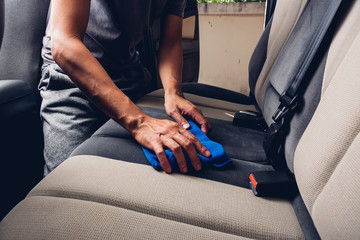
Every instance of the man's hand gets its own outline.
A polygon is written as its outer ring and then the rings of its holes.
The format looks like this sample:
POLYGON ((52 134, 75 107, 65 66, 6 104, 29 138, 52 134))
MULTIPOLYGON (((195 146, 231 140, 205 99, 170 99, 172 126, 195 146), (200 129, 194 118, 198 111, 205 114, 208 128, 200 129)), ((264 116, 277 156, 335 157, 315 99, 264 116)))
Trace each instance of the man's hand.
POLYGON ((210 153, 200 142, 195 136, 174 122, 167 120, 162 120, 153 118, 146 116, 143 120, 132 132, 133 135, 138 142, 143 146, 154 151, 158 158, 161 165, 165 172, 170 173, 172 170, 165 153, 164 148, 170 149, 173 153, 177 161, 179 168, 182 173, 186 173, 188 171, 186 161, 183 153, 183 149, 190 159, 191 163, 195 170, 201 170, 201 163, 197 153, 198 152, 206 157, 210 157, 210 153))
POLYGON ((201 127, 201 129, 206 135, 211 128, 210 124, 207 120, 203 115, 200 109, 185 99, 183 97, 176 94, 171 94, 173 95, 165 95, 165 107, 166 113, 176 121, 181 126, 185 129, 188 129, 190 126, 186 119, 185 120, 184 116, 188 116, 195 120, 201 127))
POLYGON ((206 134, 210 128, 210 125, 202 114, 200 110, 182 97, 181 89, 182 79, 182 66, 183 62, 182 53, 182 18, 174 15, 168 14, 162 21, 159 55, 159 72, 165 93, 165 109, 168 115, 175 119, 178 123, 167 121, 153 121, 155 126, 147 125, 149 130, 144 129, 135 136, 138 141, 144 146, 148 146, 153 149, 159 158, 161 164, 166 172, 171 171, 170 166, 165 156, 164 147, 168 147, 173 152, 176 159, 182 172, 187 172, 186 163, 183 154, 182 149, 185 151, 191 160, 192 164, 196 170, 200 170, 200 161, 197 155, 196 150, 205 157, 209 157, 210 153, 206 150, 196 137, 184 129, 191 127, 182 115, 192 117, 201 127, 202 131, 206 134), (142 133, 149 134, 148 137, 142 133))
POLYGON ((180 124, 183 128, 188 129, 190 126, 183 116, 188 116, 194 119, 200 125, 202 130, 206 135, 209 130, 210 125, 199 109, 191 103, 183 98, 181 90, 182 78, 182 67, 183 61, 182 52, 182 18, 172 15, 167 15, 165 19, 163 19, 159 55, 159 72, 165 93, 165 109, 167 114, 180 124))

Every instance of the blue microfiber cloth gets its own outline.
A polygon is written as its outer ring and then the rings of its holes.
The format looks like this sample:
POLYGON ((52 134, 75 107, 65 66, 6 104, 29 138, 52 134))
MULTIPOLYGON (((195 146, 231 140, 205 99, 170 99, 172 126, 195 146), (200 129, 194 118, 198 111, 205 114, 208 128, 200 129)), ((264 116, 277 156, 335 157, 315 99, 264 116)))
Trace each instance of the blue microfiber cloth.
MULTIPOLYGON (((190 125, 190 129, 188 131, 195 135, 202 144, 210 151, 211 155, 209 158, 205 157, 198 153, 198 155, 203 166, 210 165, 217 167, 221 167, 232 161, 226 154, 221 144, 215 142, 210 140, 194 122, 188 121, 190 125)), ((142 147, 144 153, 147 159, 152 166, 157 170, 163 170, 156 154, 152 151, 142 147)), ((165 152, 171 166, 172 171, 179 172, 179 168, 176 160, 173 153, 168 149, 166 149, 165 152)), ((188 168, 192 168, 190 160, 184 151, 185 160, 186 158, 188 168)))

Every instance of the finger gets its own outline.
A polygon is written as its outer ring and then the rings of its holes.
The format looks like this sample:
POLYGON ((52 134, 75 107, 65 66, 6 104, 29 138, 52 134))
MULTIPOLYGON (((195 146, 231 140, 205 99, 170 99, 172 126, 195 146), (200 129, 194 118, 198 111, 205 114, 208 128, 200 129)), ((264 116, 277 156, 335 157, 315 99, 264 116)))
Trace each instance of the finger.
POLYGON ((201 127, 201 129, 206 135, 211 128, 211 126, 210 124, 202 113, 202 111, 198 108, 195 105, 194 107, 189 113, 191 114, 189 114, 201 127))
POLYGON ((200 124, 202 123, 198 123, 201 125, 201 130, 207 135, 211 128, 211 127, 210 123, 206 121, 206 123, 200 124))
POLYGON ((210 157, 211 155, 210 151, 195 137, 197 136, 195 136, 188 131, 183 131, 182 134, 188 139, 192 142, 195 147, 196 150, 202 155, 206 157, 210 157))
POLYGON ((166 156, 166 154, 161 144, 159 143, 155 143, 153 147, 153 149, 158 158, 161 165, 163 169, 166 173, 171 173, 172 169, 171 170, 171 166, 166 156))
POLYGON ((185 129, 189 129, 190 127, 190 125, 184 117, 178 112, 174 112, 171 117, 181 126, 185 129))
POLYGON ((182 148, 177 142, 172 139, 168 139, 163 141, 164 145, 170 149, 174 155, 177 162, 180 170, 182 173, 186 173, 188 169, 187 168, 186 160, 185 159, 182 148))
POLYGON ((198 171, 201 170, 201 163, 198 155, 194 146, 193 142, 181 134, 180 133, 176 135, 175 134, 174 138, 177 143, 180 144, 183 149, 184 149, 188 156, 194 169, 198 171))

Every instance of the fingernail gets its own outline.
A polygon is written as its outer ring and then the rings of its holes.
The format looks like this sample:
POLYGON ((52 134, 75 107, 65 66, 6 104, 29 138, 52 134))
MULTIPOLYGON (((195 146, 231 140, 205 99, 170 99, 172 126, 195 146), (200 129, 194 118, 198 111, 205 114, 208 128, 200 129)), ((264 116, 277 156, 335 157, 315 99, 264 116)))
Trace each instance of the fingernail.
POLYGON ((184 129, 187 129, 191 126, 187 123, 182 125, 184 129))
POLYGON ((201 164, 197 164, 196 166, 195 164, 195 170, 200 171, 201 169, 201 164))
POLYGON ((210 157, 211 155, 211 154, 207 149, 205 152, 206 156, 210 157))
POLYGON ((184 167, 184 169, 183 167, 181 171, 184 173, 188 172, 187 171, 187 167, 184 167))
POLYGON ((171 168, 169 167, 167 167, 164 169, 166 173, 171 173, 171 168))

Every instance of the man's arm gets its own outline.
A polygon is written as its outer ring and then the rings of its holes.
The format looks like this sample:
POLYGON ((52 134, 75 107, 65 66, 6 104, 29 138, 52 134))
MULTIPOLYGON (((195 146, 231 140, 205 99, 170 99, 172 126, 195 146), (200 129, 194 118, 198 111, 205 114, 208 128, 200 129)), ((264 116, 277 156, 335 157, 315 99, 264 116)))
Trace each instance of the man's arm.
POLYGON ((200 109, 188 101, 184 99, 181 87, 182 81, 182 66, 183 62, 182 49, 182 23, 183 19, 174 15, 167 15, 162 26, 161 37, 161 41, 159 55, 159 72, 165 92, 165 109, 168 115, 170 116, 186 129, 189 128, 189 124, 183 116, 184 115, 190 116, 192 118, 201 125, 201 128, 204 133, 207 133, 211 127, 209 123, 203 115, 200 109))
POLYGON ((93 56, 83 43, 83 40, 88 22, 90 9, 90 0, 53 0, 50 22, 52 45, 52 54, 55 61, 69 76, 72 80, 96 106, 132 133, 136 140, 145 147, 152 150, 156 153, 163 168, 167 172, 171 172, 171 167, 167 159, 164 151, 164 147, 169 148, 174 154, 177 160, 179 167, 182 172, 187 172, 186 162, 183 153, 182 148, 186 151, 195 169, 200 171, 201 165, 196 150, 205 156, 211 156, 208 151, 192 134, 180 127, 176 123, 166 120, 155 119, 148 116, 144 113, 120 90, 116 86, 98 61, 93 56))

